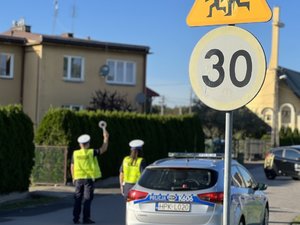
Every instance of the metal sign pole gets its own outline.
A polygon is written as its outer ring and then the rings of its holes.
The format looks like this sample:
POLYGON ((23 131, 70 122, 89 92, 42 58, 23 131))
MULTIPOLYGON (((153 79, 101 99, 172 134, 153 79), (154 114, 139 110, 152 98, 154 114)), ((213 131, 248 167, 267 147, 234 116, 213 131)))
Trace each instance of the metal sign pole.
POLYGON ((232 129, 233 113, 231 110, 230 112, 226 112, 225 137, 225 148, 224 169, 224 198, 223 219, 223 225, 230 225, 230 207, 231 195, 230 191, 231 183, 231 169, 232 141, 232 129))

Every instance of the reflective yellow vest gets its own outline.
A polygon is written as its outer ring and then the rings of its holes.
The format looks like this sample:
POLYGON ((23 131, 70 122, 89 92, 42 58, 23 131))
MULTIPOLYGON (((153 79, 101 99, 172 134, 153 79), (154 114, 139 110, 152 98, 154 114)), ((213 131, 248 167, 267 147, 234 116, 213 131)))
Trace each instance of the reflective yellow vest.
POLYGON ((128 183, 136 183, 138 180, 141 174, 140 171, 140 166, 143 159, 144 158, 138 157, 137 159, 133 165, 131 165, 132 163, 132 159, 128 156, 124 158, 122 166, 123 166, 123 172, 124 176, 123 178, 123 182, 128 183))
POLYGON ((73 158, 74 168, 74 173, 73 175, 75 180, 78 179, 93 179, 100 178, 101 176, 101 172, 98 163, 97 157, 94 156, 94 150, 92 149, 82 149, 74 151, 73 155, 74 159, 73 158))

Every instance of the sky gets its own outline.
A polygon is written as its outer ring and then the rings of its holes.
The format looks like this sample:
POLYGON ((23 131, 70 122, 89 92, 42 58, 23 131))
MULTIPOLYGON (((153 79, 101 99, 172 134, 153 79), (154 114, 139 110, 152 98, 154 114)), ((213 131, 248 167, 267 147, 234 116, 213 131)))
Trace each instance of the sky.
MULTIPOLYGON (((163 98, 165 104, 170 107, 183 106, 189 106, 191 98, 195 98, 189 79, 189 63, 192 52, 198 41, 208 32, 220 26, 211 26, 189 27, 186 22, 186 18, 194 4, 194 0, 58 0, 55 8, 55 0, 10 0, 1 2, 0 17, 0 33, 9 30, 13 21, 17 21, 23 18, 26 24, 31 26, 31 31, 35 33, 59 35, 63 33, 72 32, 76 38, 85 38, 90 37, 94 40, 118 43, 140 45, 150 47, 150 53, 147 59, 146 85, 161 95, 153 104, 161 104, 163 98)), ((266 0, 272 10, 276 6, 280 7, 280 19, 285 25, 280 31, 279 56, 279 65, 293 70, 300 71, 300 25, 299 21, 300 0, 266 0)), ((267 62, 269 62, 271 46, 272 21, 260 23, 239 24, 235 25, 251 32, 260 42, 265 52, 267 62)))

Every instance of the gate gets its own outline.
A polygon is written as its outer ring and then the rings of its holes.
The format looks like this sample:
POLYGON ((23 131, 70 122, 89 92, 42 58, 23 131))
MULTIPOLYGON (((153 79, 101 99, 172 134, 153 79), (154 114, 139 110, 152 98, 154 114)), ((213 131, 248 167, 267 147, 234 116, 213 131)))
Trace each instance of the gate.
POLYGON ((66 184, 67 180, 67 155, 68 151, 66 146, 35 146, 35 153, 34 166, 32 170, 31 177, 31 182, 34 184, 66 184))

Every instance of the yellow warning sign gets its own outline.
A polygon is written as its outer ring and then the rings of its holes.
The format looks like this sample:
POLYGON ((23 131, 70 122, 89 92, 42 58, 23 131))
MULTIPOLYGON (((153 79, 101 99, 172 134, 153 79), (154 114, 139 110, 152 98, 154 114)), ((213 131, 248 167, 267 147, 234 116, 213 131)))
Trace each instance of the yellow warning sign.
POLYGON ((195 0, 194 4, 192 8, 187 17, 186 21, 189 26, 203 26, 214 25, 229 24, 244 23, 261 22, 265 22, 270 20, 272 16, 272 12, 266 0, 195 0))

